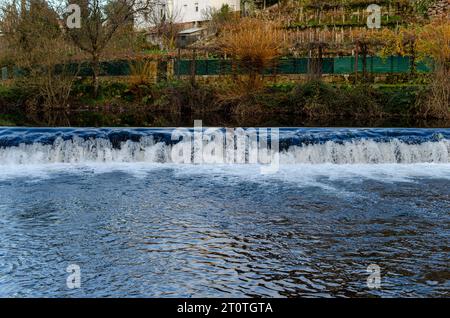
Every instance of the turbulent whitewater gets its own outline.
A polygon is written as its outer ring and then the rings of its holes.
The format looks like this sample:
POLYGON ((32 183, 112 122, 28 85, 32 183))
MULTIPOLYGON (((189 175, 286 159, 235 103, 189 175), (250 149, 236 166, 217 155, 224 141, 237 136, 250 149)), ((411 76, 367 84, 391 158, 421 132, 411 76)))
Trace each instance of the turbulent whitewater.
MULTIPOLYGON (((321 164, 325 163, 342 164, 373 164, 396 163, 406 164, 421 163, 450 163, 450 131, 444 129, 294 129, 280 129, 277 144, 279 148, 268 153, 258 148, 258 144, 246 143, 244 160, 238 161, 234 155, 229 156, 227 163, 249 163, 249 153, 256 152, 260 158, 271 156, 277 151, 280 155, 280 164, 321 164)), ((131 163, 135 162, 150 163, 171 163, 176 162, 172 157, 174 145, 187 142, 182 139, 173 141, 171 137, 172 129, 93 129, 87 130, 65 129, 16 129, 0 129, 0 165, 64 163, 131 163)), ((192 163, 196 154, 195 144, 189 140, 189 148, 192 148, 192 163)), ((268 162, 266 157, 261 162, 268 162)), ((209 144, 205 138, 204 145, 209 144)))

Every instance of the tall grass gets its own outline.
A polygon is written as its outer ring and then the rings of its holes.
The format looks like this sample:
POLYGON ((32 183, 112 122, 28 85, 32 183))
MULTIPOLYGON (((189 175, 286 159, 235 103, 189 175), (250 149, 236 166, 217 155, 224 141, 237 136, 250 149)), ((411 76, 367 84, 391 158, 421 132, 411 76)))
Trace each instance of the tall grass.
POLYGON ((144 85, 148 84, 153 83, 156 77, 157 69, 157 64, 150 60, 136 60, 138 61, 133 61, 129 63, 130 70, 129 83, 132 85, 144 85))
POLYGON ((260 19, 252 18, 244 18, 226 26, 221 34, 219 38, 219 44, 223 53, 230 55, 237 61, 239 66, 247 76, 246 87, 249 91, 262 86, 262 73, 265 68, 271 64, 274 59, 280 56, 287 47, 287 37, 285 32, 276 21, 264 21, 260 19))

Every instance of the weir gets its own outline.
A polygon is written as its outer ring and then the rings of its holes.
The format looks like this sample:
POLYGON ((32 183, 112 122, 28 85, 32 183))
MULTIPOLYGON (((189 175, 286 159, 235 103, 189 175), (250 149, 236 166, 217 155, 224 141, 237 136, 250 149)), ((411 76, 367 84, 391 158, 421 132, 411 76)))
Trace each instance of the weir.
MULTIPOLYGON (((238 155, 229 156, 223 163, 255 163, 251 160, 252 154, 257 153, 260 162, 267 163, 267 154, 279 153, 281 164, 371 164, 394 163, 410 164, 419 163, 450 163, 450 129, 377 129, 323 128, 280 128, 278 134, 277 149, 261 149, 261 131, 271 132, 271 128, 257 130, 258 143, 252 143, 247 139, 244 156, 245 160, 239 159, 238 155)), ((175 128, 151 129, 84 129, 62 128, 49 129, 39 128, 0 128, 0 165, 17 165, 63 163, 134 163, 178 163, 174 157, 174 147, 192 150, 186 163, 194 162, 193 158, 199 155, 191 140, 186 141, 181 138, 173 138, 175 128), (184 143, 186 147, 179 147, 184 143)), ((210 141, 204 129, 204 150, 210 141)), ((218 128, 215 133, 225 133, 225 129, 218 128)), ((268 133, 268 145, 272 144, 268 133)), ((193 132, 192 128, 184 131, 193 132)), ((223 144, 224 152, 227 145, 223 144)), ((220 159, 213 162, 221 163, 220 159)))

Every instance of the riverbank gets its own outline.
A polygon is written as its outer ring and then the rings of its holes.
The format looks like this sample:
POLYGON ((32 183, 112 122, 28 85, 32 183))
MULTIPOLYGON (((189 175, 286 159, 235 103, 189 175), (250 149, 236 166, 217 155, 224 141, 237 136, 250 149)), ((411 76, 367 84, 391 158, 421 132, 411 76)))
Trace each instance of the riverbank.
POLYGON ((290 82, 258 83, 250 89, 242 82, 229 80, 216 83, 196 83, 173 81, 168 81, 155 84, 143 83, 134 83, 127 80, 102 80, 98 97, 92 99, 92 87, 88 80, 81 80, 75 83, 67 105, 46 105, 45 101, 36 99, 37 94, 29 87, 23 88, 16 84, 4 85, 0 87, 0 126, 50 126, 98 127, 102 126, 139 127, 191 126, 194 119, 202 119, 205 125, 214 126, 327 126, 420 127, 450 127, 450 119, 434 118, 422 111, 427 104, 428 86, 424 84, 410 83, 394 84, 373 84, 327 83, 319 81, 312 81, 301 83, 290 82))

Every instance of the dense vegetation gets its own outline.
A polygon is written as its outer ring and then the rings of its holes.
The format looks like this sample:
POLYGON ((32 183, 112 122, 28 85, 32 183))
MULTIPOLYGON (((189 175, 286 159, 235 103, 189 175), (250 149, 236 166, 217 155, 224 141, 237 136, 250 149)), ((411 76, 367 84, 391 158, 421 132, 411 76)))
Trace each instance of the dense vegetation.
MULTIPOLYGON (((289 116, 293 121, 306 120, 317 122, 354 119, 356 123, 398 119, 403 121, 411 119, 427 119, 420 110, 428 101, 429 87, 419 84, 328 84, 321 81, 310 81, 303 83, 288 82, 268 83, 256 91, 247 92, 231 81, 216 83, 197 83, 193 85, 188 81, 171 81, 154 84, 135 83, 107 80, 101 81, 97 98, 92 98, 92 87, 90 81, 81 80, 75 84, 68 107, 54 107, 52 111, 53 117, 52 125, 93 126, 139 126, 170 125, 177 123, 184 123, 188 125, 191 118, 220 118, 211 124, 227 124, 235 121, 249 125, 259 125, 258 118, 289 116)), ((0 125, 48 125, 48 116, 44 109, 31 109, 29 100, 34 100, 34 92, 21 87, 11 86, 0 90, 0 125)))

